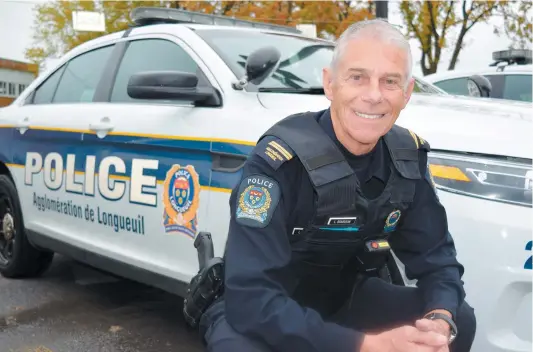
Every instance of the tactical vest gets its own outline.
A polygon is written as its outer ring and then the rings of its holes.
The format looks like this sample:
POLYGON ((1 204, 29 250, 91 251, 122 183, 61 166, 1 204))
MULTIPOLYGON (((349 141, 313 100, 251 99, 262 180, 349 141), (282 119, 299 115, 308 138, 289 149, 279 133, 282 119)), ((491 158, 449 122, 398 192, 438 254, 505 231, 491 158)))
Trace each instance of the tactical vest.
MULTIPOLYGON (((292 249, 292 266, 296 279, 291 290, 293 298, 311 305, 321 299, 340 299, 344 297, 334 297, 345 288, 349 288, 357 272, 377 271, 384 263, 385 257, 367 246, 380 246, 383 242, 372 242, 372 240, 386 239, 393 234, 402 214, 408 209, 414 198, 416 181, 422 177, 419 167, 419 143, 416 136, 408 130, 395 125, 383 138, 391 157, 390 176, 382 193, 374 199, 367 199, 363 194, 355 173, 336 144, 324 131, 318 123, 316 113, 304 113, 287 117, 270 128, 263 136, 274 136, 285 142, 293 151, 303 165, 314 189, 315 197, 315 216, 309 223, 291 224, 288 230, 292 249)), ((296 209, 310 205, 298 204, 296 209)))

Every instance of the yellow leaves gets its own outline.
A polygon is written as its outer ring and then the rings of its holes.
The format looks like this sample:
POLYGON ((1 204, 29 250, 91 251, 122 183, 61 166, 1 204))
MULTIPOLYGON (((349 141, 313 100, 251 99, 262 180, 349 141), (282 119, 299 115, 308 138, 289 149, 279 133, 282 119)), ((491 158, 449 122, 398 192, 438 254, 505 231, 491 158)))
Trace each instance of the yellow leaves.
MULTIPOLYGON (((26 50, 26 57, 36 64, 49 57, 59 57, 69 50, 87 41, 102 35, 127 29, 131 22, 130 15, 132 9, 139 6, 180 8, 186 10, 230 16, 235 18, 260 21, 283 25, 295 26, 301 23, 312 23, 316 25, 318 37, 337 37, 352 23, 374 17, 371 4, 366 1, 176 1, 156 0, 152 1, 116 0, 111 1, 95 0, 56 0, 40 3, 36 8, 36 17, 32 47, 26 50), (106 24, 106 33, 98 33, 74 31, 72 27, 72 12, 81 10, 90 11, 104 11, 106 24)), ((450 42, 454 42, 457 50, 456 60, 464 36, 475 23, 484 22, 497 11, 505 17, 505 32, 524 45, 531 45, 532 34, 531 17, 525 16, 532 7, 532 1, 517 2, 513 1, 407 1, 400 2, 399 6, 408 37, 417 39, 423 54, 421 65, 425 74, 435 71, 440 59, 440 53, 450 42), (453 28, 461 28, 456 38, 451 37, 453 28)))
POLYGON ((44 48, 40 47, 32 47, 25 50, 25 57, 32 62, 37 64, 39 65, 41 64, 43 59, 47 56, 44 48))
POLYGON ((351 24, 362 19, 374 17, 369 10, 369 5, 365 8, 358 6, 358 1, 201 1, 123 1, 115 0, 111 1, 95 0, 55 0, 38 5, 33 38, 34 42, 33 46, 26 51, 26 57, 37 64, 50 57, 59 57, 76 46, 105 34, 111 33, 127 29, 131 21, 130 14, 132 9, 139 6, 156 7, 170 7, 205 13, 225 15, 240 19, 254 20, 276 24, 294 26, 300 23, 314 23, 317 27, 318 36, 338 36, 351 24), (81 11, 102 11, 105 15, 106 29, 105 33, 74 31, 72 24, 72 12, 81 11))
POLYGON ((510 37, 513 42, 513 46, 516 48, 525 48, 530 49, 533 41, 532 20, 533 2, 529 1, 521 1, 519 2, 505 2, 505 4, 500 6, 500 13, 503 17, 504 21, 504 31, 507 36, 510 37))
POLYGON ((442 51, 450 42, 454 43, 452 58, 448 68, 453 69, 460 53, 465 36, 476 23, 486 22, 499 10, 507 8, 513 4, 517 6, 515 2, 505 1, 431 1, 425 0, 423 1, 403 1, 400 5, 400 9, 409 37, 417 39, 422 50, 421 67, 424 74, 435 73, 439 62, 442 51), (456 37, 452 39, 452 29, 458 28, 456 37))

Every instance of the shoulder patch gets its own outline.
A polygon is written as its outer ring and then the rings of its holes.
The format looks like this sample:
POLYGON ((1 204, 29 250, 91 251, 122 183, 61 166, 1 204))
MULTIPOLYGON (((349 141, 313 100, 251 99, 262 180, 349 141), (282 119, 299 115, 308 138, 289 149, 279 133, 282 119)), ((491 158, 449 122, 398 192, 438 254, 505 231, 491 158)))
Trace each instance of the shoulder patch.
POLYGON ((240 183, 236 199, 237 204, 235 217, 237 222, 242 225, 251 227, 262 228, 266 227, 270 221, 279 201, 281 192, 278 182, 271 178, 263 175, 252 175, 243 179, 240 183))
POLYGON ((292 149, 284 142, 280 139, 272 136, 267 136, 257 144, 256 154, 263 158, 274 170, 277 170, 281 165, 290 160, 294 157, 294 153, 292 149))
POLYGON ((417 149, 423 149, 429 152, 430 151, 430 147, 429 143, 415 133, 410 130, 409 131, 416 145, 417 149))

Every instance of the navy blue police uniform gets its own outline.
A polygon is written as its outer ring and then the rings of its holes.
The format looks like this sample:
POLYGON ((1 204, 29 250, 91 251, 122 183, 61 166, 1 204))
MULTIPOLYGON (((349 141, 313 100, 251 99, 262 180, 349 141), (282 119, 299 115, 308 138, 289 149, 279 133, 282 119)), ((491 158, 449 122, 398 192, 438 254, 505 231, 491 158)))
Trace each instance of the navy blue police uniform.
POLYGON ((292 115, 276 124, 261 137, 245 165, 240 183, 230 196, 231 219, 224 258, 225 268, 224 294, 203 315, 200 327, 209 351, 227 352, 232 351, 317 351, 358 352, 364 332, 380 331, 406 324, 412 324, 431 310, 444 309, 450 312, 458 329, 458 336, 450 347, 451 352, 469 351, 475 335, 475 319, 473 309, 466 303, 462 280, 463 267, 457 260, 453 240, 448 231, 446 213, 437 196, 427 163, 428 142, 408 130, 395 125, 377 144, 369 154, 356 157, 344 148, 335 136, 329 109, 320 112, 292 115), (380 247, 389 245, 405 266, 406 277, 417 280, 417 287, 395 286, 394 272, 386 269, 392 255, 378 255, 380 247))

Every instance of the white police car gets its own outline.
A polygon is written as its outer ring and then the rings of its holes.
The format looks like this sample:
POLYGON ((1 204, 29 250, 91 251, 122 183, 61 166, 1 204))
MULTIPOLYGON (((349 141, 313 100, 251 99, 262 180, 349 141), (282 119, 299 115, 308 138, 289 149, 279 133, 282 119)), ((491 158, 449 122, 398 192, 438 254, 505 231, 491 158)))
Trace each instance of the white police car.
MULTIPOLYGON (((192 241, 199 230, 212 233, 217 257, 223 252, 228 227, 230 191, 238 181, 242 165, 260 135, 275 122, 291 113, 327 108, 329 103, 321 90, 321 68, 329 64, 333 47, 331 42, 304 37, 294 29, 166 9, 140 9, 132 14, 138 25, 123 32, 106 35, 75 48, 34 81, 12 105, 0 111, 0 272, 7 277, 40 275, 46 269, 53 252, 62 253, 99 268, 182 295, 183 287, 198 271, 197 253, 192 241), (213 25, 177 22, 215 22, 213 25)), ((450 230, 456 241, 460 260, 466 265, 466 297, 477 312, 478 328, 474 351, 526 351, 531 349, 531 250, 532 210, 531 119, 529 107, 449 95, 417 79, 417 91, 397 122, 420 135, 432 145, 431 167, 440 191, 440 198, 448 210, 450 230)))
POLYGON ((473 93, 469 86, 469 80, 473 80, 479 85, 488 91, 480 96, 490 98, 512 100, 532 103, 532 85, 533 65, 531 64, 532 56, 532 50, 524 50, 512 49, 510 50, 498 51, 493 53, 493 60, 495 60, 489 67, 476 70, 456 70, 439 72, 425 76, 425 80, 451 94, 460 95, 476 95, 476 91, 473 93), (479 76, 484 77, 487 81, 481 80, 479 76))

